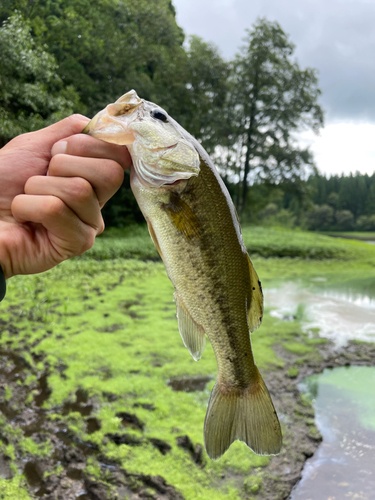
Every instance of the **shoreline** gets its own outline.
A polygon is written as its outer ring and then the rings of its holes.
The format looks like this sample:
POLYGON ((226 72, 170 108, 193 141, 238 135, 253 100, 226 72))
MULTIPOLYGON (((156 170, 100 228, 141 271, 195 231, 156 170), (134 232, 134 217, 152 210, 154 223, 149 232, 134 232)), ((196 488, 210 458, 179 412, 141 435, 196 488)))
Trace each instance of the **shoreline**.
POLYGON ((277 456, 272 457, 270 463, 260 473, 262 480, 262 486, 257 494, 257 499, 268 500, 287 500, 295 486, 302 477, 302 473, 306 460, 312 456, 322 442, 322 438, 315 424, 315 413, 313 407, 306 399, 302 398, 297 386, 305 377, 322 372, 326 369, 355 365, 360 366, 374 366, 375 352, 375 344, 364 342, 351 341, 345 347, 335 348, 333 342, 329 341, 322 345, 318 345, 313 353, 305 355, 305 363, 298 366, 299 372, 297 376, 292 378, 288 375, 288 370, 295 368, 295 361, 301 358, 287 351, 280 345, 275 346, 278 355, 285 360, 285 368, 266 372, 265 379, 285 431, 282 452, 277 456))

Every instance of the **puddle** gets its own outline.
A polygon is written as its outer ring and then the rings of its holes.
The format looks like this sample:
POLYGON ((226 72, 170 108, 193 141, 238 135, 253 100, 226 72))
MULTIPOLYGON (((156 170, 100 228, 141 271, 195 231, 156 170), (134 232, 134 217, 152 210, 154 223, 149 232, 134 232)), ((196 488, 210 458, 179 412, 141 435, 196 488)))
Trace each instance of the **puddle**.
POLYGON ((300 385, 300 390, 308 395, 313 401, 316 414, 316 424, 324 440, 312 458, 308 459, 303 470, 302 478, 291 494, 290 500, 317 500, 330 499, 369 500, 374 499, 375 483, 375 399, 374 394, 375 368, 354 366, 345 368, 336 368, 332 370, 325 370, 322 374, 309 377, 300 385))
POLYGON ((359 280, 333 285, 327 283, 325 277, 317 277, 307 284, 302 282, 296 283, 287 282, 278 288, 265 289, 265 305, 272 308, 271 315, 284 320, 291 320, 296 318, 300 321, 305 332, 315 328, 319 329, 320 335, 330 339, 338 346, 344 346, 350 340, 375 341, 375 279, 359 280))

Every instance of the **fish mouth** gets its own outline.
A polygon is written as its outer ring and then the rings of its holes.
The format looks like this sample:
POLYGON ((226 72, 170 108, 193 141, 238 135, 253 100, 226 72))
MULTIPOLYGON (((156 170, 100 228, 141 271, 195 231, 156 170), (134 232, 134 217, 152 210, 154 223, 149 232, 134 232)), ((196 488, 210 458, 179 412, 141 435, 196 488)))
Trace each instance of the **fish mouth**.
POLYGON ((163 187, 169 186, 167 187, 171 186, 175 186, 181 183, 183 181, 188 179, 178 179, 170 183, 165 183, 164 182, 163 187))

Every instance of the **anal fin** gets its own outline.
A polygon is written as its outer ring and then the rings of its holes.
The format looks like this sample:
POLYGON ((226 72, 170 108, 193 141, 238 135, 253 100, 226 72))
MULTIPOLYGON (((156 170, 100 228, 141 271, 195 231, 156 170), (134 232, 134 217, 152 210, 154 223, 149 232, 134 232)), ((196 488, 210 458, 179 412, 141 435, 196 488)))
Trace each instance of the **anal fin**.
POLYGON ((198 361, 201 357, 205 348, 206 340, 204 329, 194 321, 185 306, 176 293, 175 292, 175 297, 179 330, 184 344, 187 348, 195 361, 198 361))

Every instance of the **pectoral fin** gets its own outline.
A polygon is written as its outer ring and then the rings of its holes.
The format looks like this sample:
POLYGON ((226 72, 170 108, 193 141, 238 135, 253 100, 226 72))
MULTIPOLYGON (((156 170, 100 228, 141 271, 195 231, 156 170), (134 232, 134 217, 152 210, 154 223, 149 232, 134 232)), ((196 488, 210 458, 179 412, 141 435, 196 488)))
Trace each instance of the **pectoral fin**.
POLYGON ((198 218, 186 202, 184 202, 176 193, 172 193, 168 204, 164 204, 163 207, 170 218, 173 224, 176 228, 187 240, 191 241, 201 236, 204 231, 198 218))
POLYGON ((248 318, 249 328, 251 332, 258 328, 261 323, 263 315, 263 294, 260 281, 251 261, 249 256, 247 255, 247 259, 250 277, 250 289, 248 295, 248 318))
POLYGON ((175 297, 179 330, 184 344, 196 362, 202 357, 206 342, 205 333, 202 327, 195 322, 187 310, 185 306, 176 293, 175 292, 175 297))
POLYGON ((163 261, 163 255, 157 238, 155 232, 151 223, 148 219, 146 219, 149 232, 149 233, 154 244, 159 254, 163 261))

